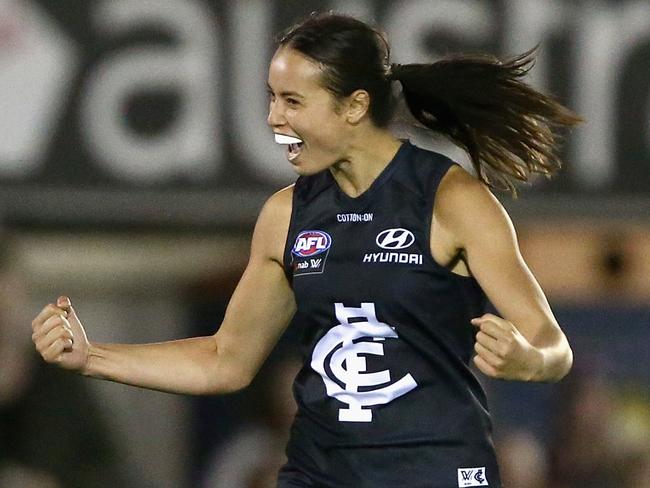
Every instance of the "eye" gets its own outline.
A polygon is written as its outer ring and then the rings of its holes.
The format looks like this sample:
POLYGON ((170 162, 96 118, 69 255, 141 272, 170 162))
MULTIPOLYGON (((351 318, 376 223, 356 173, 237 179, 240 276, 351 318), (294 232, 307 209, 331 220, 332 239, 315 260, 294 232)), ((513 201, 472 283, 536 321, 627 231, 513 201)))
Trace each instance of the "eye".
POLYGON ((267 91, 267 95, 270 101, 274 102, 275 100, 275 96, 273 92, 273 91, 268 88, 267 87, 266 93, 267 91))
POLYGON ((286 101, 289 106, 295 106, 299 105, 299 101, 293 98, 287 98, 286 101))

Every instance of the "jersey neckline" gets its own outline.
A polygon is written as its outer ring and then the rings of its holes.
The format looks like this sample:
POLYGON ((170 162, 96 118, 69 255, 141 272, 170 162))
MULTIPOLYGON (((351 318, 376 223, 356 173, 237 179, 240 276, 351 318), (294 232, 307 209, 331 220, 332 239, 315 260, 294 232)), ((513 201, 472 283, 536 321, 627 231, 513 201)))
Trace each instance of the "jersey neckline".
POLYGON ((389 180, 401 160, 405 159, 407 154, 413 146, 408 140, 403 140, 403 142, 391 160, 366 190, 356 197, 352 197, 343 192, 329 170, 327 170, 327 177, 334 186, 337 194, 341 200, 349 202, 361 202, 365 201, 377 192, 384 183, 389 180))

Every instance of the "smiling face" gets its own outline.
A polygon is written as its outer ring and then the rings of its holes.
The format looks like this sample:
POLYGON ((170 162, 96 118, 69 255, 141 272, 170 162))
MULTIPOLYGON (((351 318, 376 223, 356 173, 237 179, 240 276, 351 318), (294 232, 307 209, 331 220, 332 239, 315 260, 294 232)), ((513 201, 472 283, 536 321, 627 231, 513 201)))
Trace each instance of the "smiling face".
POLYGON ((273 57, 269 69, 268 84, 270 96, 268 123, 275 133, 296 137, 303 141, 302 145, 287 145, 287 156, 297 173, 303 175, 315 174, 344 159, 347 145, 351 135, 344 102, 337 104, 336 98, 320 85, 321 70, 316 63, 289 47, 280 47, 273 57))

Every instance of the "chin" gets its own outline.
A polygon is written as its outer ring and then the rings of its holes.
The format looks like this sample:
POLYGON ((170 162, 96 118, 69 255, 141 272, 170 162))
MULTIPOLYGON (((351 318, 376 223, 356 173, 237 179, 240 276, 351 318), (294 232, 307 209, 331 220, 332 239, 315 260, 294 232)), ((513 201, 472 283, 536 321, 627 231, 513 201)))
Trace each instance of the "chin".
POLYGON ((302 167, 298 166, 294 166, 294 170, 297 175, 302 176, 310 176, 315 174, 319 171, 314 171, 307 168, 302 167))
POLYGON ((327 169, 329 166, 324 167, 320 167, 317 165, 310 164, 303 161, 297 161, 292 163, 291 163, 295 172, 300 176, 309 176, 317 174, 327 169))

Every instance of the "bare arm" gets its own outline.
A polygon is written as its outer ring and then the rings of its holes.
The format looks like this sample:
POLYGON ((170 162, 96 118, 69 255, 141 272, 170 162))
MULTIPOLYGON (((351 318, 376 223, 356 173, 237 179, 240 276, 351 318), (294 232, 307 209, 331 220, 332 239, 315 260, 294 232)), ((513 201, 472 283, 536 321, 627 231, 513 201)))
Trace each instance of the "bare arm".
POLYGON ((75 370, 85 375, 167 392, 195 394, 215 394, 233 392, 248 385, 284 331, 295 311, 294 296, 282 269, 282 258, 290 218, 292 186, 270 197, 260 214, 254 232, 249 263, 231 299, 223 322, 217 333, 212 336, 191 338, 166 342, 134 345, 122 344, 102 344, 89 342, 72 306, 66 297, 61 297, 57 303, 46 306, 32 324, 34 330, 33 339, 38 350, 45 360, 67 369, 75 370))
POLYGON ((533 381, 558 381, 567 374, 571 367, 573 358, 571 349, 552 312, 543 291, 521 256, 514 227, 507 213, 486 186, 460 168, 454 166, 442 180, 436 202, 435 214, 440 224, 454 236, 458 250, 464 254, 470 270, 503 318, 488 313, 471 321, 479 329, 477 335, 475 363, 481 371, 492 377, 533 381))

